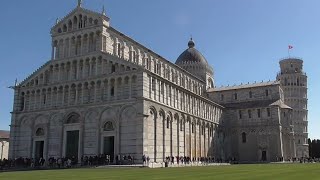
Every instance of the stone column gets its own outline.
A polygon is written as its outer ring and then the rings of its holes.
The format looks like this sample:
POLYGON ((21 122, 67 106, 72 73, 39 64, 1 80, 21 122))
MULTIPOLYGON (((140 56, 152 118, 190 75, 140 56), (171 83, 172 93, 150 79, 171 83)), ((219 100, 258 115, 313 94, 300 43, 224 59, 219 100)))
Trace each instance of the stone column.
POLYGON ((43 106, 42 107, 43 103, 43 95, 42 91, 40 91, 39 96, 39 107, 37 108, 41 109, 43 106))
POLYGON ((78 86, 76 84, 75 91, 75 106, 78 102, 78 86))
POLYGON ((84 46, 85 48, 84 44, 85 40, 85 36, 83 35, 81 39, 81 47, 80 52, 81 50, 81 55, 85 54, 86 53, 85 50, 84 46))
POLYGON ((54 60, 55 59, 55 55, 54 57, 55 53, 54 49, 55 51, 54 47, 55 49, 54 44, 52 41, 52 49, 51 60, 54 60))
POLYGON ((154 97, 153 97, 156 102, 157 100, 158 86, 158 79, 155 79, 154 77, 155 83, 155 88, 154 93, 154 97))
POLYGON ((93 86, 94 100, 95 103, 97 99, 97 84, 96 82, 93 86))
POLYGON ((95 62, 96 66, 95 67, 95 76, 99 75, 98 74, 98 59, 96 59, 95 62))
POLYGON ((173 156, 173 132, 172 125, 173 123, 171 122, 173 122, 171 118, 170 121, 170 156, 173 156))
POLYGON ((197 134, 198 132, 197 127, 197 123, 195 120, 194 127, 194 144, 195 154, 195 158, 197 158, 198 154, 198 148, 197 145, 198 147, 197 143, 198 145, 197 138, 198 137, 197 134))
POLYGON ((206 139, 207 135, 206 137, 207 133, 207 129, 205 124, 204 126, 203 129, 204 127, 203 140, 203 157, 207 157, 206 148, 207 146, 206 141, 207 143, 206 139))
POLYGON ((157 162, 157 122, 158 118, 156 114, 154 116, 154 162, 157 162))
POLYGON ((91 36, 92 35, 88 34, 87 43, 87 49, 86 53, 89 53, 90 52, 92 47, 90 46, 91 36))
POLYGON ((189 154, 188 154, 191 159, 193 158, 192 147, 192 122, 190 119, 189 124, 189 137, 186 138, 189 138, 189 154))
POLYGON ((202 121, 199 126, 199 132, 198 136, 199 136, 198 142, 199 148, 199 157, 202 157, 203 153, 202 152, 203 148, 202 150, 202 130, 203 132, 202 121))
POLYGON ((104 73, 104 61, 105 60, 101 59, 101 73, 99 74, 103 75, 104 73))
POLYGON ((69 86, 68 91, 68 97, 67 106, 71 105, 70 104, 71 90, 71 86, 69 86))
POLYGON ((166 124, 165 123, 166 121, 164 113, 163 116, 160 116, 160 119, 162 122, 163 138, 163 157, 165 161, 166 155, 166 137, 165 139, 166 133, 165 134, 166 130, 166 124))
POLYGON ((56 98, 55 103, 55 107, 58 106, 59 96, 59 88, 57 88, 56 95, 55 100, 56 98))
POLYGON ((65 98, 65 87, 63 85, 62 90, 62 104, 60 105, 64 106, 65 98))
POLYGON ((72 73, 73 69, 72 66, 72 62, 70 62, 69 72, 68 72, 66 67, 65 70, 66 68, 66 72, 68 75, 66 76, 68 76, 67 80, 73 80, 73 71, 72 73))
POLYGON ((78 158, 78 163, 81 162, 81 158, 83 154, 84 144, 84 122, 81 122, 80 126, 79 137, 79 149, 78 153, 79 151, 78 158))
POLYGON ((132 95, 132 78, 133 77, 129 78, 128 82, 129 88, 129 99, 131 99, 132 95))
POLYGON ((70 37, 69 40, 69 44, 68 53, 68 57, 72 56, 71 55, 72 45, 72 37, 70 37))
POLYGON ((177 155, 180 156, 180 123, 181 123, 180 119, 176 119, 177 123, 176 126, 177 124, 176 132, 177 130, 176 134, 177 132, 177 155))
POLYGON ((92 76, 92 60, 90 60, 89 63, 89 76, 92 76))
POLYGON ((79 75, 80 65, 79 66, 80 60, 77 60, 75 64, 75 69, 74 67, 75 71, 75 75, 74 80, 78 80, 79 79, 79 75))
POLYGON ((118 85, 117 80, 115 77, 114 88, 114 99, 117 100, 118 96, 118 85))
POLYGON ((50 99, 51 103, 50 101, 50 106, 53 107, 53 101, 54 103, 53 98, 53 88, 51 88, 50 95, 50 99))
POLYGON ((87 65, 86 60, 83 60, 83 64, 82 73, 82 78, 83 80, 86 76, 85 77, 86 70, 87 66, 86 68, 87 65))
POLYGON ((55 47, 56 48, 55 51, 55 58, 53 59, 59 59, 59 52, 60 50, 59 43, 57 40, 57 43, 55 47))
POLYGON ((42 85, 45 85, 45 73, 42 73, 42 77, 43 77, 42 81, 42 85))
POLYGON ((186 147, 187 149, 186 144, 186 121, 184 118, 183 123, 183 143, 184 149, 183 156, 187 156, 186 153, 186 147))
POLYGON ((83 104, 84 100, 84 94, 85 84, 84 84, 80 87, 82 88, 81 93, 81 104, 83 104))
POLYGON ((61 64, 58 64, 58 76, 56 77, 58 77, 57 81, 60 81, 61 79, 61 75, 62 77, 61 72, 61 64))
POLYGON ((36 109, 36 91, 34 92, 33 103, 33 110, 36 109))
POLYGON ((47 160, 49 159, 48 154, 49 137, 50 133, 50 120, 46 125, 46 132, 48 133, 45 133, 45 139, 44 150, 43 154, 46 161, 47 160))
POLYGON ((61 60, 61 58, 64 58, 64 44, 65 44, 64 40, 59 41, 61 42, 60 49, 59 51, 60 51, 59 54, 61 54, 59 56, 61 60), (61 55, 61 56, 60 56, 61 55))

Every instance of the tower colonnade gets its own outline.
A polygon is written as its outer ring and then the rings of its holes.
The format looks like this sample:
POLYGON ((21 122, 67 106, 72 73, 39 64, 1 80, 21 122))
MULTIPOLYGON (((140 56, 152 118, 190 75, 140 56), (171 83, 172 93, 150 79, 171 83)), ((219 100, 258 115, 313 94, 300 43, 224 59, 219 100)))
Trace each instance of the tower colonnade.
POLYGON ((307 76, 305 72, 303 72, 303 61, 298 58, 290 58, 290 57, 280 61, 280 65, 281 71, 276 78, 280 81, 284 94, 284 102, 293 109, 292 116, 294 132, 294 139, 296 147, 295 148, 297 157, 309 157, 308 148, 308 141, 307 143, 308 135, 308 118, 307 116, 308 112, 307 101, 308 103, 307 92, 307 76))

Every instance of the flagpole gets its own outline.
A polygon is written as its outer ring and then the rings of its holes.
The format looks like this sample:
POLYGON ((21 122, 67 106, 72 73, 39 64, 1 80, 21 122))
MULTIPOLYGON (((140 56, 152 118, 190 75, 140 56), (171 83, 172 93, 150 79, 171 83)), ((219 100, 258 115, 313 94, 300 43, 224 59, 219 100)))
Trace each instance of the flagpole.
POLYGON ((290 45, 288 45, 288 53, 289 59, 291 55, 290 54, 290 50, 294 47, 290 45))

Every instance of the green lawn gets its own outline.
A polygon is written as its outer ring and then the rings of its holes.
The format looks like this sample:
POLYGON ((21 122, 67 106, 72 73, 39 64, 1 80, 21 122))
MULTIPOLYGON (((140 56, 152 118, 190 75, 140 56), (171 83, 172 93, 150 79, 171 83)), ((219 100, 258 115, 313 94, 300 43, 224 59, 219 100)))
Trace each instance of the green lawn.
POLYGON ((169 168, 160 168, 156 169, 142 168, 117 168, 95 169, 94 168, 84 169, 48 170, 10 172, 0 173, 0 180, 68 180, 72 179, 81 180, 93 180, 112 179, 121 180, 130 179, 134 180, 145 179, 178 179, 187 180, 191 179, 202 180, 216 180, 220 179, 227 180, 231 179, 240 180, 264 180, 266 179, 293 180, 297 179, 302 180, 320 180, 320 164, 257 164, 255 165, 240 165, 222 166, 200 167, 169 168))

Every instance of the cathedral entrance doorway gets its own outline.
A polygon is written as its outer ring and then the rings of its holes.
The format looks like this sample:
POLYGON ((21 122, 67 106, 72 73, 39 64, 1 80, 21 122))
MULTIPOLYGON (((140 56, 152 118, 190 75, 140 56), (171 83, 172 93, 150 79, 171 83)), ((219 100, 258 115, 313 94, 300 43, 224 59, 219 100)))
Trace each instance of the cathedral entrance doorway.
POLYGON ((110 161, 113 162, 114 156, 114 136, 107 136, 106 138, 105 136, 103 140, 104 144, 103 149, 103 153, 107 155, 110 155, 110 161))
POLYGON ((75 130, 73 131, 67 131, 66 138, 66 151, 65 156, 69 158, 76 157, 74 158, 78 158, 79 142, 79 130, 75 130))
POLYGON ((35 152, 34 157, 37 159, 43 158, 44 148, 44 141, 36 141, 35 144, 35 152))
POLYGON ((267 155, 266 151, 262 151, 262 155, 261 158, 262 156, 261 160, 263 161, 266 161, 267 159, 267 155))

